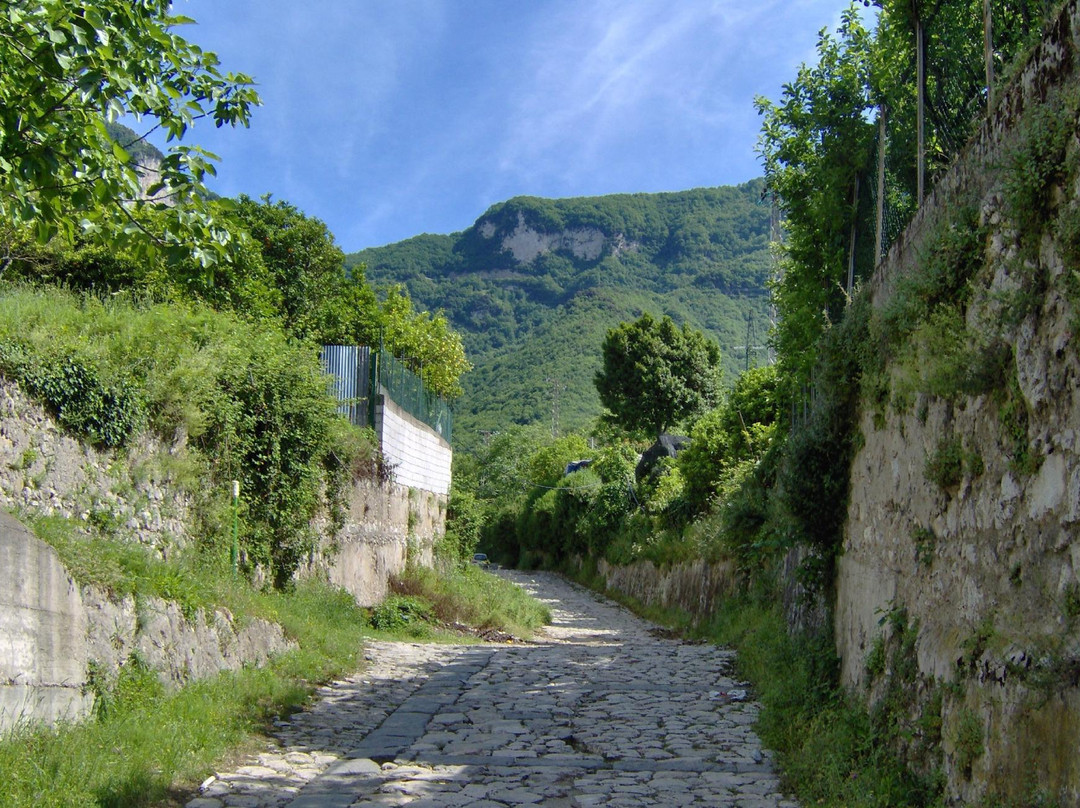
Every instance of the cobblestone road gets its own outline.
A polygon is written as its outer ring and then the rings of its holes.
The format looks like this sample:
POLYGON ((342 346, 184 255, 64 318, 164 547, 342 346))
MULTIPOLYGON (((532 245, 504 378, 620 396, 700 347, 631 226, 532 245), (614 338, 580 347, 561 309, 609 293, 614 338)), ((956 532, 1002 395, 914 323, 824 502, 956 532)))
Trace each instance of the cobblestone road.
POLYGON ((794 808, 796 803, 783 797, 769 758, 752 730, 758 707, 739 698, 743 686, 730 678, 732 651, 675 641, 619 607, 550 573, 504 572, 551 606, 555 620, 533 644, 442 646, 372 641, 366 649, 367 666, 362 674, 323 687, 311 708, 277 724, 276 743, 248 765, 209 779, 186 808, 345 808, 349 806, 555 806, 761 806, 794 808))

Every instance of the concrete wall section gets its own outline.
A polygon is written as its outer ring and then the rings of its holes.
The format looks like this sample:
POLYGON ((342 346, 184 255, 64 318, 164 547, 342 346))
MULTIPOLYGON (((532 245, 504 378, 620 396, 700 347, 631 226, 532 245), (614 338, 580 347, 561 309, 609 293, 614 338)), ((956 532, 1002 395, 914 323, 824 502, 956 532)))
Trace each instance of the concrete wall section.
POLYGON ((450 445, 432 429, 407 413, 386 396, 381 396, 377 399, 375 428, 380 439, 383 455, 393 468, 394 481, 400 485, 442 495, 448 494, 450 488, 452 452, 450 445))
POLYGON ((347 590, 363 606, 372 606, 381 602, 389 592, 389 578, 402 572, 410 561, 425 566, 433 565, 433 544, 445 531, 446 496, 396 485, 380 485, 367 481, 356 482, 350 496, 348 517, 336 537, 323 539, 321 558, 308 572, 324 572, 331 582, 347 590))
POLYGON ((70 576, 53 549, 39 539, 14 518, 0 510, 0 674, 0 731, 28 723, 53 723, 84 718, 93 708, 94 696, 86 690, 89 663, 94 662, 109 683, 136 650, 166 685, 176 685, 247 666, 264 664, 271 656, 294 648, 279 625, 255 618, 238 627, 223 609, 210 614, 199 609, 192 621, 186 620, 177 604, 149 597, 138 614, 132 597, 116 599, 92 587, 81 588, 70 576))
POLYGON ((14 518, 0 511, 0 637, 0 728, 10 727, 22 721, 34 720, 52 722, 83 717, 92 705, 92 697, 81 692, 85 683, 87 621, 79 590, 52 549, 37 539, 14 518))

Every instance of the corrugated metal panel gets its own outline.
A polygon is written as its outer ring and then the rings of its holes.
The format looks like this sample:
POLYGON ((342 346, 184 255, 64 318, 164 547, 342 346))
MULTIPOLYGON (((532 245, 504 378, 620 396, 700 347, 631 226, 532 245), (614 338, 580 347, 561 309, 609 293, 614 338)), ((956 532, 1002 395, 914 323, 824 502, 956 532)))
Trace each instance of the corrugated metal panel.
POLYGON ((328 345, 322 348, 322 361, 326 373, 334 379, 333 394, 340 403, 338 411, 357 426, 367 426, 369 419, 371 350, 367 347, 328 345))

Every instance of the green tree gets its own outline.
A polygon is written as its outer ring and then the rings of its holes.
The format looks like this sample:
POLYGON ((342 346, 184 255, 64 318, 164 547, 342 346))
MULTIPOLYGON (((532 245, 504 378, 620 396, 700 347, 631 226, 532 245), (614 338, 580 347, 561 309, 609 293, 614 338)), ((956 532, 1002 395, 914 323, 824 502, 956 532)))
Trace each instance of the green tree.
POLYGON ((719 397, 721 376, 719 347, 699 332, 684 325, 680 330, 668 316, 658 321, 646 312, 636 321, 625 323, 608 331, 602 346, 603 364, 594 381, 602 402, 610 411, 614 420, 629 432, 643 431, 657 438, 675 424, 715 404, 719 397))
POLYGON ((767 186, 784 212, 786 237, 780 245, 782 274, 773 289, 779 317, 775 337, 781 368, 802 383, 808 382, 817 340, 825 328, 843 314, 847 251, 852 224, 857 213, 854 192, 858 176, 866 170, 875 129, 866 116, 872 105, 870 90, 870 59, 872 39, 852 5, 844 13, 836 37, 822 29, 818 43, 818 64, 812 67, 802 65, 794 82, 784 86, 779 104, 758 97, 755 103, 764 120, 757 148, 763 159, 767 186))
POLYGON ((460 377, 471 368, 460 336, 452 330, 443 313, 416 312, 407 293, 401 287, 391 287, 381 307, 380 322, 382 338, 386 346, 422 377, 428 390, 447 398, 455 398, 462 393, 460 377))
POLYGON ((234 218, 245 229, 260 252, 262 262, 252 262, 253 270, 266 274, 279 295, 280 317, 287 330, 299 338, 325 344, 383 345, 422 377, 429 391, 451 398, 461 393, 460 376, 470 368, 460 337, 451 330, 445 316, 415 311, 408 295, 399 287, 390 287, 381 303, 365 280, 363 264, 354 264, 346 270, 344 256, 325 224, 283 201, 272 202, 268 194, 260 203, 244 195, 237 200, 234 218))
POLYGON ((691 444, 678 456, 678 465, 686 482, 685 498, 693 510, 702 512, 718 492, 726 476, 738 465, 748 460, 757 460, 771 445, 776 433, 776 426, 783 414, 780 385, 775 365, 749 370, 740 376, 722 404, 697 420, 691 431, 691 444))
POLYGON ((361 268, 355 268, 351 274, 345 272, 344 256, 327 227, 321 220, 306 215, 293 205, 283 201, 272 201, 268 194, 260 202, 241 194, 236 203, 234 218, 249 235, 261 254, 261 262, 270 282, 280 293, 280 318, 287 331, 299 338, 325 344, 377 344, 379 329, 378 307, 374 293, 365 283, 361 268))
POLYGON ((106 124, 127 116, 164 131, 170 141, 180 141, 197 119, 211 118, 217 126, 248 124, 250 111, 260 101, 247 75, 219 72, 217 57, 180 38, 173 29, 192 20, 171 14, 171 0, 7 0, 0 5, 0 218, 18 230, 29 226, 42 244, 57 236, 72 244, 77 234, 97 242, 129 247, 142 254, 161 252, 173 258, 192 256, 204 267, 225 257, 230 235, 212 217, 202 179, 213 172, 215 156, 196 146, 173 145, 160 164, 158 180, 145 196, 141 187, 137 143, 122 143, 112 138, 106 124))

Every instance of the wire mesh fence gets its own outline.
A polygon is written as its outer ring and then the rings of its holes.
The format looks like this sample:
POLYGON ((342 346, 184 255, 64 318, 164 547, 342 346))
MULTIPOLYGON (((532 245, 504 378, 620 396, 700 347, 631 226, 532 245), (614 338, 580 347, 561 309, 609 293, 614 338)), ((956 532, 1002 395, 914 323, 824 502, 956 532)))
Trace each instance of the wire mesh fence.
POLYGON ((449 443, 452 439, 453 416, 449 404, 442 398, 426 389, 421 377, 387 351, 361 346, 325 345, 322 350, 322 360, 325 371, 333 380, 332 391, 339 403, 338 412, 358 426, 374 426, 374 411, 376 396, 384 395, 410 415, 429 426, 449 443))
MULTIPOLYGON (((853 196, 854 225, 845 257, 846 278, 836 279, 848 288, 871 277, 879 261, 908 226, 928 192, 956 161, 1026 59, 1060 11, 1061 0, 912 0, 906 11, 892 21, 896 80, 893 86, 893 107, 882 101, 872 121, 876 134, 873 147, 857 171, 853 196), (918 75, 924 76, 920 94, 918 75)), ((794 427, 804 423, 813 405, 814 385, 812 378, 793 403, 791 416, 794 427)))
POLYGON ((967 145, 996 98, 1001 97, 1001 86, 1013 78, 1007 71, 1024 62, 1024 55, 1038 42, 1060 3, 1052 0, 914 0, 909 17, 899 26, 908 28, 907 50, 893 55, 901 61, 893 67, 909 86, 918 72, 918 43, 922 42, 924 69, 923 116, 918 115, 918 87, 910 86, 911 99, 898 98, 893 109, 882 103, 877 109, 875 146, 858 174, 859 191, 853 253, 854 279, 866 279, 912 218, 919 205, 920 169, 923 174, 924 193, 947 171, 967 145), (921 38, 914 35, 919 25, 925 30, 921 38), (923 117, 922 137, 918 131, 918 118, 923 117))
POLYGON ((452 440, 452 411, 445 400, 426 389, 421 377, 387 351, 376 351, 375 373, 373 377, 377 380, 378 389, 390 398, 404 410, 433 429, 448 442, 452 440))

